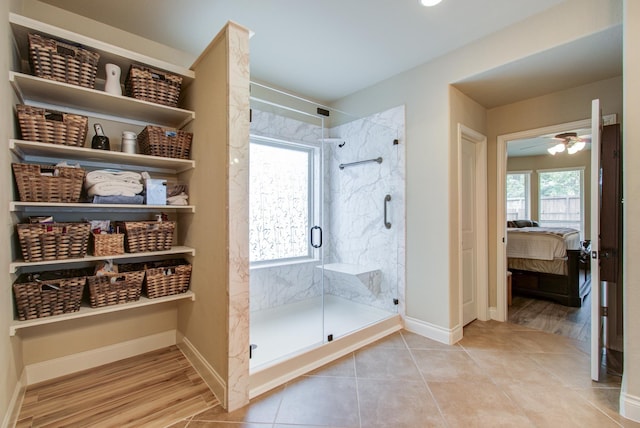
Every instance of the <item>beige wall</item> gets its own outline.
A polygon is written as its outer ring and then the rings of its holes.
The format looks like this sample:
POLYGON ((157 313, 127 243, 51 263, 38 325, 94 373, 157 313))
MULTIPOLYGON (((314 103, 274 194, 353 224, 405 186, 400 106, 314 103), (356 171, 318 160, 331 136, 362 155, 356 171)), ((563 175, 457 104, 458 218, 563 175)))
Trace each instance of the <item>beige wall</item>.
MULTIPOLYGON (((9 337, 8 333, 10 324, 13 318, 13 300, 10 280, 6 279, 0 288, 0 424, 9 422, 8 408, 13 398, 23 369, 22 356, 22 345, 20 337, 9 337)), ((0 70, 4 71, 5 78, 0 85, 0 138, 3 148, 0 152, 0 171, 2 171, 2 183, 9 183, 13 180, 11 170, 9 152, 6 148, 8 139, 14 136, 13 106, 14 98, 6 73, 11 62, 11 45, 10 28, 6 19, 1 19, 0 24, 0 34, 4 35, 0 44, 0 70)), ((9 242, 13 232, 13 227, 10 216, 6 210, 12 197, 11 187, 3 184, 0 188, 0 206, 5 207, 0 213, 2 221, 0 228, 0 242, 9 242)), ((8 262, 12 256, 10 246, 6 245, 0 245, 0 260, 6 273, 8 267, 8 262)), ((3 0, 0 4, 0 16, 8 16, 10 3, 3 0)), ((11 1, 14 6, 16 1, 11 1)))
POLYGON ((623 138, 624 224, 625 236, 623 253, 624 333, 624 372, 621 403, 623 413, 640 422, 640 263, 636 262, 640 259, 640 226, 637 220, 640 216, 640 120, 640 51, 638 44, 640 37, 640 2, 633 0, 625 0, 624 40, 624 69, 624 110, 626 118, 632 118, 623 124, 623 138), (627 399, 635 403, 633 407, 626 404, 627 399))

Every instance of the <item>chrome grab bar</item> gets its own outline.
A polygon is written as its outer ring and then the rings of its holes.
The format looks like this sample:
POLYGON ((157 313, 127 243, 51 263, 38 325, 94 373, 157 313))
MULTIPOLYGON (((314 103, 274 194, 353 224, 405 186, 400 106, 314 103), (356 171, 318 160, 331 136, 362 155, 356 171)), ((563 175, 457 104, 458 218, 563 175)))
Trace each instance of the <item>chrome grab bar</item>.
POLYGON ((392 223, 388 222, 387 215, 387 210, 388 204, 391 200, 391 195, 387 194, 385 197, 384 202, 384 224, 386 229, 390 229, 391 228, 391 224, 392 223))
POLYGON ((372 162, 376 162, 380 165, 382 163, 383 159, 382 157, 378 157, 378 158, 360 161, 353 162, 339 165, 339 169, 343 170, 346 167, 352 166, 360 164, 372 162))

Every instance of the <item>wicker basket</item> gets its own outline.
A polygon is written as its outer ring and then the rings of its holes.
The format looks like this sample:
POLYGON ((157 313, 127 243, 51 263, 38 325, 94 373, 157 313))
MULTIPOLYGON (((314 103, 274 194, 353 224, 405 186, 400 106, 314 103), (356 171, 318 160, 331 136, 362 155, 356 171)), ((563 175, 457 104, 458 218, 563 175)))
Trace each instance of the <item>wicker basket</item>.
POLYGON ((180 94, 182 81, 182 77, 163 71, 137 65, 132 65, 129 70, 125 83, 125 94, 131 97, 142 100, 173 107, 177 105, 180 94))
POLYGON ((37 223, 35 224, 17 224, 16 226, 20 245, 24 261, 29 262, 75 258, 80 258, 86 255, 89 239, 90 223, 37 223))
POLYGON ((48 166, 33 164, 22 164, 14 163, 12 166, 18 189, 20 201, 25 202, 79 202, 85 171, 80 168, 48 166))
POLYGON ((122 233, 97 234, 92 232, 91 237, 93 252, 92 252, 94 256, 106 256, 124 254, 124 234, 122 233))
POLYGON ((36 34, 29 34, 29 49, 31 66, 34 74, 39 77, 94 89, 99 57, 98 53, 89 51, 83 48, 40 36, 36 34))
POLYGON ((87 281, 90 307, 99 307, 120 304, 139 300, 142 291, 142 287, 145 271, 141 271, 95 276, 88 276, 87 281))
POLYGON ((83 147, 85 143, 88 127, 88 118, 85 116, 58 112, 58 111, 19 104, 16 107, 18 119, 23 140, 55 144, 83 147))
POLYGON ((177 260, 171 260, 153 263, 157 267, 148 268, 145 275, 144 292, 148 298, 154 298, 178 294, 186 292, 189 288, 192 267, 186 260, 181 259, 177 260))
POLYGON ((150 125, 144 128, 142 132, 138 135, 138 143, 141 154, 182 159, 190 159, 191 146, 193 134, 189 132, 164 128, 150 125))
POLYGON ((121 224, 125 232, 125 245, 126 251, 130 253, 145 252, 162 251, 171 249, 173 241, 173 235, 175 228, 175 221, 138 221, 136 222, 122 222, 121 224))
POLYGON ((21 276, 13 285, 17 311, 18 320, 26 320, 79 311, 87 276, 80 276, 79 272, 65 271, 44 273, 42 276, 30 274, 21 276))

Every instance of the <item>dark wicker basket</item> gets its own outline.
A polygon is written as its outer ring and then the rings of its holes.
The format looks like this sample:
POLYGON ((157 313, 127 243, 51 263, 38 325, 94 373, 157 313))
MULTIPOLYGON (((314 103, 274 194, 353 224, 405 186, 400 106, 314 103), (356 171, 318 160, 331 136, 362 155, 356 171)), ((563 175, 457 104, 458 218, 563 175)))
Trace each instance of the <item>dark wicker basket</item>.
POLYGON ((92 252, 94 256, 104 256, 124 254, 124 234, 122 233, 99 234, 91 233, 93 252, 92 252))
POLYGON ((139 300, 142 290, 142 286, 145 273, 143 270, 135 272, 130 272, 97 276, 88 276, 87 281, 90 307, 98 307, 107 306, 131 302, 139 300))
POLYGON ((29 262, 75 258, 81 258, 86 255, 88 245, 90 229, 90 223, 37 223, 33 224, 17 224, 16 226, 20 245, 24 261, 29 262))
POLYGON ((182 82, 182 77, 163 71, 137 65, 132 65, 129 70, 125 83, 125 91, 126 95, 137 99, 173 107, 177 105, 180 94, 182 82))
POLYGON ((138 221, 134 222, 122 222, 121 224, 125 232, 125 243, 126 251, 130 253, 145 252, 162 251, 171 249, 173 241, 173 235, 176 225, 174 221, 138 221))
POLYGON ((85 171, 80 168, 48 166, 33 164, 24 164, 14 163, 12 166, 19 193, 20 201, 25 202, 79 202, 85 171))
POLYGON ((138 143, 141 154, 182 159, 190 159, 191 146, 193 134, 189 132, 164 128, 157 126, 152 126, 148 125, 144 129, 138 136, 138 143))
POLYGON ((29 44, 30 62, 34 75, 39 77, 93 89, 95 84, 99 54, 85 49, 35 34, 29 34, 29 44))
POLYGON ((58 111, 19 104, 16 107, 18 119, 23 140, 55 144, 83 147, 85 143, 88 127, 88 118, 85 116, 58 112, 58 111))
POLYGON ((186 260, 181 259, 177 260, 170 260, 153 263, 151 268, 147 268, 145 276, 144 287, 144 292, 148 298, 155 298, 184 293, 189 289, 192 267, 186 260))
POLYGON ((79 311, 86 280, 86 276, 80 276, 78 272, 66 271, 50 272, 41 275, 37 274, 22 275, 13 285, 17 311, 18 320, 26 320, 79 311))

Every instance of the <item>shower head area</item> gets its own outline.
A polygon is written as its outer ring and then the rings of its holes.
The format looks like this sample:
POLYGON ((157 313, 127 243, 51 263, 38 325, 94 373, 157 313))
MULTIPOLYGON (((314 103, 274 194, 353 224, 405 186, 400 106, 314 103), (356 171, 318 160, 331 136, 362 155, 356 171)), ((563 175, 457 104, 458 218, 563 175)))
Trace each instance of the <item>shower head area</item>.
POLYGON ((404 108, 399 107, 367 117, 358 117, 259 85, 252 88, 250 138, 250 346, 251 350, 250 371, 254 374, 398 315, 404 308, 405 161, 403 144, 404 108))

